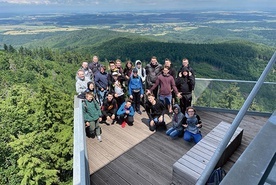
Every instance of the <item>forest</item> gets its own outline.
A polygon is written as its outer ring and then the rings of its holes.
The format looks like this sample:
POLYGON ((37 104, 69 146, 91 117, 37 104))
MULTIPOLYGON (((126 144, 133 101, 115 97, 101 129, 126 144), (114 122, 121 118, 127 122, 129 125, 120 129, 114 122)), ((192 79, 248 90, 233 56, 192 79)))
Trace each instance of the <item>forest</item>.
MULTIPOLYGON (((22 46, 18 49, 7 43, 0 51, 0 70, 1 82, 0 91, 1 95, 0 104, 1 110, 0 125, 1 129, 0 138, 0 184, 72 184, 73 132, 73 97, 75 93, 75 75, 82 61, 91 61, 93 55, 98 55, 101 62, 106 63, 110 60, 119 58, 123 61, 129 59, 133 61, 140 59, 144 65, 149 61, 151 56, 157 56, 158 60, 162 65, 165 58, 171 58, 175 67, 180 66, 182 58, 188 58, 198 78, 215 78, 249 80, 257 80, 273 53, 273 49, 266 46, 243 41, 236 41, 214 44, 194 44, 159 42, 149 39, 127 36, 123 37, 120 35, 113 37, 106 35, 104 41, 95 41, 105 36, 92 29, 73 32, 58 38, 54 37, 49 41, 42 44, 41 42, 33 43, 33 47, 22 46)), ((276 82, 275 67, 274 72, 270 73, 266 81, 276 82)), ((232 96, 232 101, 240 101, 240 97, 232 96)), ((220 101, 223 105, 228 102, 220 101)), ((235 86, 230 88, 235 89, 235 86)))

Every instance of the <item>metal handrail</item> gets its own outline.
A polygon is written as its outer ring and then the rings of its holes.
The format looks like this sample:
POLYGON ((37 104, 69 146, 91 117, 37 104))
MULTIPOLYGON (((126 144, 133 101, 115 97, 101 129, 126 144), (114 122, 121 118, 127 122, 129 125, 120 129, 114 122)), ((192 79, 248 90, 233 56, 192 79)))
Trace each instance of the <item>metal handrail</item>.
MULTIPOLYGON (((210 81, 225 82, 230 82, 245 83, 251 83, 255 84, 259 81, 250 81, 240 80, 224 79, 217 79, 201 78, 195 78, 196 81, 210 81)), ((276 82, 263 82, 263 84, 265 84, 276 85, 276 82)))
POLYGON ((85 130, 84 122, 83 118, 82 109, 82 101, 78 98, 75 95, 74 100, 74 145, 73 166, 73 184, 76 185, 86 185, 90 184, 90 176, 88 159, 87 155, 86 138, 84 130, 85 130))
POLYGON ((274 52, 274 53, 260 77, 254 87, 245 101, 242 107, 233 121, 225 136, 221 142, 220 143, 214 154, 209 162, 206 166, 196 184, 197 185, 205 185, 210 175, 215 167, 226 147, 234 133, 238 127, 245 114, 257 93, 263 84, 266 77, 276 61, 276 52, 274 52))

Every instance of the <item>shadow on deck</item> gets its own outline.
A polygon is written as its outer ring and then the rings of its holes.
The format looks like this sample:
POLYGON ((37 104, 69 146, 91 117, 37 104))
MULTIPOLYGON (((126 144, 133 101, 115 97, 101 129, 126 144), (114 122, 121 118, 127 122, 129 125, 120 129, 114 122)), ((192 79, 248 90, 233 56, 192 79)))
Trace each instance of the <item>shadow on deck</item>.
MULTIPOLYGON (((101 185, 106 184, 122 184, 144 184, 170 184, 172 179, 172 165, 191 148, 194 144, 185 142, 181 137, 174 140, 165 135, 165 131, 155 132, 149 131, 146 123, 147 117, 145 113, 142 115, 135 114, 135 119, 134 126, 130 127, 121 128, 120 125, 112 125, 110 126, 102 125, 103 135, 102 133, 103 142, 99 143, 96 139, 87 138, 87 146, 91 178, 91 184, 97 184, 101 185)), ((268 119, 267 117, 252 116, 246 115, 239 126, 244 129, 244 133, 241 145, 239 147, 224 166, 225 170, 228 171, 268 119)), ((228 113, 220 113, 204 111, 198 111, 198 114, 201 118, 203 122, 203 128, 201 129, 203 137, 222 121, 230 123, 233 121, 236 115, 228 113)), ((170 120, 167 116, 166 121, 170 120)))

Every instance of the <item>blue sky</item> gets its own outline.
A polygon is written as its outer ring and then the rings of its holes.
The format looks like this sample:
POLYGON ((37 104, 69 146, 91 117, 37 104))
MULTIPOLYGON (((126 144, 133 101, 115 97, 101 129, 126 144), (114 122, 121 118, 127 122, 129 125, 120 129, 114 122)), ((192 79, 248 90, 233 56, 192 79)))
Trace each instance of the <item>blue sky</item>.
POLYGON ((61 10, 74 11, 94 12, 105 11, 122 11, 145 10, 182 10, 205 9, 209 9, 209 8, 225 10, 229 9, 250 10, 276 10, 276 5, 275 0, 0 0, 0 6, 3 12, 13 12, 26 10, 27 11, 57 11, 61 10))

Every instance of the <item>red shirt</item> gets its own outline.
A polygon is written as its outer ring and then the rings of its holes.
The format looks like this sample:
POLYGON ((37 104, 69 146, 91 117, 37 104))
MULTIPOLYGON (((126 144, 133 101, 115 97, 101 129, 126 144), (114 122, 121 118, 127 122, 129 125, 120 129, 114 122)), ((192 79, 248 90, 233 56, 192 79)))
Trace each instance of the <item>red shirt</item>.
POLYGON ((155 83, 150 90, 151 91, 152 91, 159 85, 160 85, 159 94, 165 96, 171 95, 171 90, 174 89, 172 90, 176 93, 174 94, 178 94, 178 91, 175 84, 174 78, 169 74, 168 73, 165 77, 165 75, 162 74, 158 76, 156 81, 155 83))

